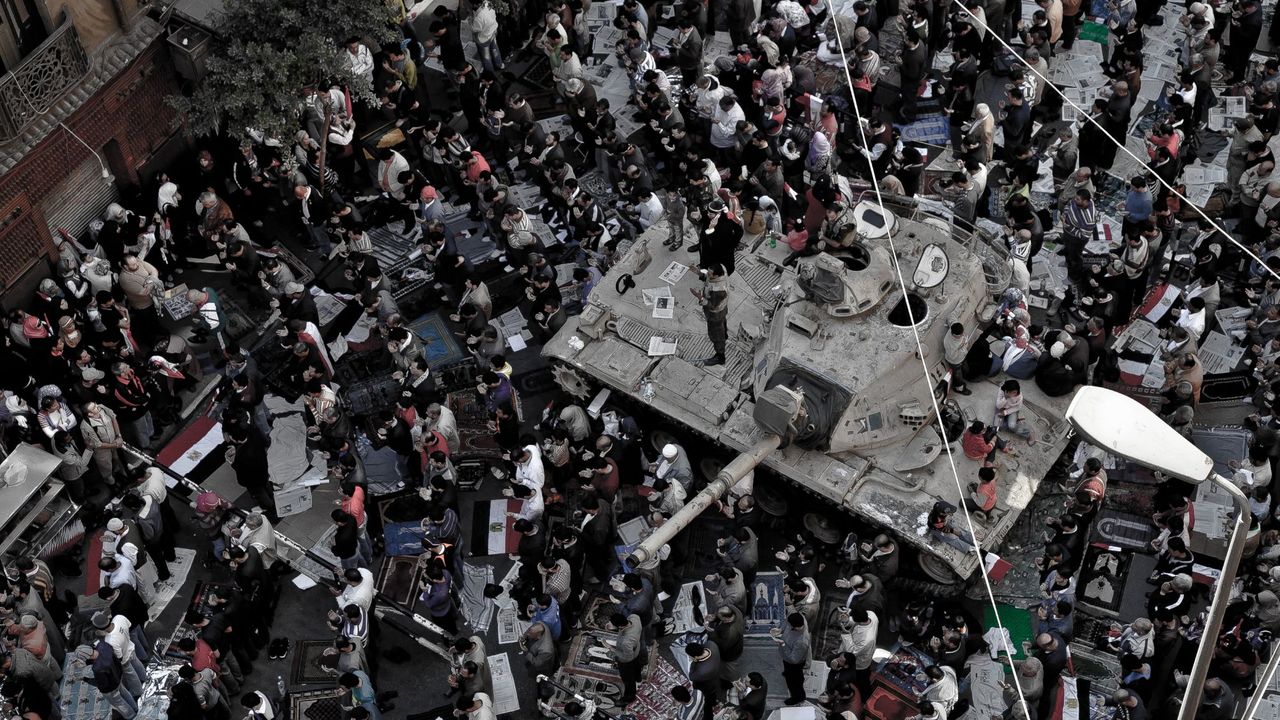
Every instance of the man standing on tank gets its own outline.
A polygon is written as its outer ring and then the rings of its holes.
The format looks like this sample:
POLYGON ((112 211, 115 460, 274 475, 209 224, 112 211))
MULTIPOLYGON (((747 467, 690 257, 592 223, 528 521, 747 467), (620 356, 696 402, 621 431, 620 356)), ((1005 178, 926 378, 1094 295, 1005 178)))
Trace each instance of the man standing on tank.
POLYGON ((729 284, 725 268, 720 264, 705 269, 703 276, 703 289, 689 289, 702 307, 707 325, 707 333, 714 349, 714 356, 699 361, 702 366, 715 366, 724 364, 727 339, 728 311, 728 296, 729 284))

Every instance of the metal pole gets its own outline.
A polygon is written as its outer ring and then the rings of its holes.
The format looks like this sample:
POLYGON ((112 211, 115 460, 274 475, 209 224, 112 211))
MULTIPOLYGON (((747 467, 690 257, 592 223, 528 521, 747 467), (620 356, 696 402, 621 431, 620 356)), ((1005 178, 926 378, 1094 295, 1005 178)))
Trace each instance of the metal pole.
MULTIPOLYGON (((558 682, 552 677, 545 674, 541 674, 536 677, 536 681, 540 683, 545 683, 565 693, 581 703, 587 703, 589 700, 576 691, 558 682)), ((598 707, 597 706, 594 713, 608 720, 619 720, 618 716, 598 707)), ((559 718, 570 720, 575 720, 561 713, 556 713, 559 718)))
POLYGON ((1201 701, 1204 687, 1223 621, 1223 616, 1243 553, 1246 542, 1250 510, 1248 497, 1236 486, 1227 479, 1215 473, 1208 480, 1230 494, 1235 504, 1236 516, 1230 539, 1226 558, 1208 612, 1207 619, 1179 713, 1178 720, 1195 720, 1201 701))
POLYGON ((1251 697, 1242 720, 1252 720, 1266 694, 1277 669, 1280 664, 1280 644, 1273 640, 1270 659, 1262 674, 1258 679, 1254 693, 1251 697))
POLYGON ((738 455, 718 473, 714 481, 697 495, 690 499, 675 515, 658 527, 635 548, 628 560, 634 566, 647 561, 677 534, 705 511, 733 486, 763 461, 766 457, 780 446, 782 438, 777 435, 768 435, 760 440, 749 450, 738 455))

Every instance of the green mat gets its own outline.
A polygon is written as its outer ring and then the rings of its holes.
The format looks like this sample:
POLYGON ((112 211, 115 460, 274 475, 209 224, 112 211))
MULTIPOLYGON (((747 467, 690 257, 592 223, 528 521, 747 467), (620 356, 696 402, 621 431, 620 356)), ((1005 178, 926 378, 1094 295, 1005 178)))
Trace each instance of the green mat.
MULTIPOLYGON (((1009 632, 1015 652, 1014 659, 1020 660, 1025 658, 1026 654, 1022 648, 1023 641, 1034 643, 1034 633, 1031 613, 1025 609, 1006 604, 998 604, 999 620, 1009 632)), ((984 612, 983 623, 985 628, 996 627, 996 612, 990 606, 984 612)))
POLYGON ((1078 37, 1080 40, 1096 42, 1101 44, 1106 41, 1110 32, 1108 27, 1104 24, 1093 22, 1084 22, 1081 25, 1078 37))

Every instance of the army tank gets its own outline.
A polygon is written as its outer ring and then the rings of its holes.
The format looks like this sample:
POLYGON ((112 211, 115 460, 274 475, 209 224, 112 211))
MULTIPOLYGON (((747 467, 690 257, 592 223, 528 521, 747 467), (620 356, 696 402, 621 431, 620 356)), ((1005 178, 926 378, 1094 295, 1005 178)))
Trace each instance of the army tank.
MULTIPOLYGON (((633 551, 640 561, 695 518, 734 484, 751 474, 782 479, 825 501, 869 530, 888 533, 915 554, 920 569, 933 582, 959 586, 979 571, 977 555, 931 539, 925 521, 936 500, 958 505, 981 464, 960 453, 958 433, 972 418, 992 422, 1001 377, 969 383, 972 395, 948 397, 942 342, 954 321, 964 324, 973 343, 994 319, 1010 277, 1008 249, 984 231, 959 227, 938 211, 910 198, 884 196, 884 210, 869 191, 854 191, 846 245, 786 264, 789 249, 771 236, 744 239, 729 279, 728 339, 723 365, 705 367, 700 361, 714 354, 702 310, 689 290, 702 286, 697 271, 687 269, 698 256, 663 245, 671 233, 664 220, 642 233, 593 290, 581 314, 569 320, 542 348, 562 389, 585 403, 607 387, 610 399, 738 453, 685 508, 633 551), (924 379, 912 325, 919 335, 929 378, 924 379), (932 394, 949 422, 937 423, 932 394), (899 284, 894 263, 901 263, 906 293, 899 284), (955 474, 944 445, 951 443, 955 474)), ((1022 420, 1032 428, 1037 443, 1017 442, 1018 456, 1002 455, 997 508, 975 526, 975 538, 986 551, 997 548, 1069 441, 1070 428, 1064 417, 1072 395, 1051 398, 1024 381, 1022 420)))

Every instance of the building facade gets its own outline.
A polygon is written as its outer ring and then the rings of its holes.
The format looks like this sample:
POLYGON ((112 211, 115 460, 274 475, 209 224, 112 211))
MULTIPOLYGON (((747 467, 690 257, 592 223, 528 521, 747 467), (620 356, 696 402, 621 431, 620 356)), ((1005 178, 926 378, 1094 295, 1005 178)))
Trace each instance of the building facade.
POLYGON ((0 303, 7 309, 23 304, 37 282, 50 272, 49 260, 58 254, 54 241, 60 229, 78 237, 125 188, 151 182, 151 162, 164 147, 178 141, 180 120, 165 98, 181 89, 165 40, 165 29, 133 0, 0 0, 0 133, 0 303))

